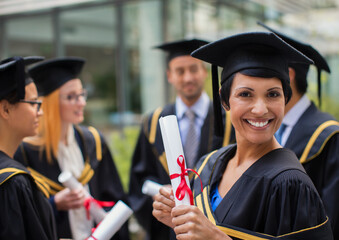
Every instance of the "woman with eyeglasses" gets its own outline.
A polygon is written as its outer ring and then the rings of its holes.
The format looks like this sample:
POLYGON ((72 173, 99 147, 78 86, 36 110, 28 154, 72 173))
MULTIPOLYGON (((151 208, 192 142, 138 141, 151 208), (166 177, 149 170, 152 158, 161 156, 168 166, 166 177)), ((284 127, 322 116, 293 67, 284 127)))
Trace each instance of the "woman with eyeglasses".
POLYGON ((41 239, 43 240, 56 239, 56 228, 52 209, 46 197, 48 197, 48 192, 44 183, 35 179, 24 166, 13 159, 13 155, 24 137, 31 136, 36 134, 42 112, 40 109, 41 103, 38 99, 38 95, 36 87, 33 81, 25 76, 25 65, 35 63, 44 59, 41 57, 14 57, 0 62, 0 239, 41 239))
MULTIPOLYGON (((78 77, 85 63, 84 59, 76 57, 67 57, 48 60, 36 65, 28 71, 36 83, 39 95, 43 96, 44 103, 42 107, 44 114, 38 135, 23 142, 14 157, 26 166, 35 175, 45 180, 50 185, 50 201, 54 209, 58 231, 58 238, 84 239, 91 235, 91 229, 97 225, 84 207, 85 201, 85 194, 82 189, 72 190, 63 187, 57 178, 61 172, 68 171, 81 183, 94 199, 101 201, 116 202, 120 200, 127 201, 113 160, 103 135, 92 127, 87 127, 79 125, 84 119, 84 108, 86 104, 87 93, 78 77)), ((127 222, 116 234, 112 239, 128 239, 127 222)))
POLYGON ((316 188, 293 152, 282 147, 274 137, 283 119, 285 106, 288 102, 292 93, 289 84, 289 74, 288 65, 290 61, 308 64, 313 62, 272 33, 253 32, 234 35, 206 45, 194 51, 192 56, 212 64, 213 99, 217 113, 221 107, 220 100, 226 111, 230 111, 230 116, 236 135, 236 144, 217 150, 200 159, 196 169, 201 178, 195 177, 192 184, 195 206, 175 206, 173 192, 167 188, 160 189, 160 194, 156 195, 153 205, 153 215, 160 221, 172 227, 178 240, 233 239, 313 239, 332 240, 333 236, 325 209, 316 188), (221 87, 219 88, 217 67, 222 67, 221 80, 221 87))

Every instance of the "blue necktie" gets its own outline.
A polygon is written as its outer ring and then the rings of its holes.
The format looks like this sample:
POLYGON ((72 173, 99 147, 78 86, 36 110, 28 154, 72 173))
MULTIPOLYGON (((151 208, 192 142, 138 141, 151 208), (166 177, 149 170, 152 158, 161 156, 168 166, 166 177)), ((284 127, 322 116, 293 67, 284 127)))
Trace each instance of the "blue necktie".
POLYGON ((280 144, 281 144, 282 138, 282 136, 285 130, 287 125, 283 123, 282 123, 280 127, 275 134, 275 136, 277 140, 279 143, 280 144))

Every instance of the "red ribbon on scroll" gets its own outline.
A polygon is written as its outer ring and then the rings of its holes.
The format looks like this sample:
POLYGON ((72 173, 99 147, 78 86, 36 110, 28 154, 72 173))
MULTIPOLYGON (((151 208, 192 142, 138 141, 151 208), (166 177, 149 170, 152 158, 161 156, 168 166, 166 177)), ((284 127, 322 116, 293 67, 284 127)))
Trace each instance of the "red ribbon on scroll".
POLYGON ((99 225, 101 222, 97 225, 97 226, 91 229, 91 235, 87 238, 84 240, 90 240, 88 239, 95 240, 99 240, 97 239, 93 236, 93 232, 94 233, 96 229, 99 225))
POLYGON ((181 173, 179 174, 177 173, 170 175, 170 179, 174 179, 175 178, 180 177, 181 179, 180 183, 176 191, 175 195, 177 199, 181 201, 185 196, 186 191, 187 192, 190 198, 190 204, 193 205, 194 205, 193 196, 192 192, 190 188, 187 184, 185 178, 185 176, 188 176, 188 171, 191 171, 198 175, 201 185, 201 191, 203 191, 203 188, 201 179, 198 173, 194 170, 189 168, 185 168, 185 160, 182 154, 177 158, 177 162, 181 169, 181 173))
POLYGON ((86 210, 87 218, 88 219, 90 219, 90 212, 91 202, 95 202, 97 204, 102 207, 113 207, 115 203, 114 201, 101 201, 97 200, 92 197, 87 197, 84 202, 84 206, 86 210))

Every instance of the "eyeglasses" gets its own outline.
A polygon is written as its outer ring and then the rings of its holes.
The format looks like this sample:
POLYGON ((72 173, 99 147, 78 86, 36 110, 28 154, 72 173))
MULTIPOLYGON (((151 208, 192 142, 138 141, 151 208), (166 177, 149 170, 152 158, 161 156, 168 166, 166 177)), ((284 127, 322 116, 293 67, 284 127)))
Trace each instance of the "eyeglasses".
POLYGON ((41 108, 42 102, 43 101, 33 100, 19 100, 19 102, 24 103, 28 103, 32 105, 32 106, 37 105, 37 112, 39 112, 41 108))
POLYGON ((64 95, 60 95, 61 98, 67 100, 70 104, 74 105, 74 104, 78 103, 80 98, 85 101, 87 100, 87 92, 88 91, 84 90, 79 94, 75 94, 75 93, 64 95))

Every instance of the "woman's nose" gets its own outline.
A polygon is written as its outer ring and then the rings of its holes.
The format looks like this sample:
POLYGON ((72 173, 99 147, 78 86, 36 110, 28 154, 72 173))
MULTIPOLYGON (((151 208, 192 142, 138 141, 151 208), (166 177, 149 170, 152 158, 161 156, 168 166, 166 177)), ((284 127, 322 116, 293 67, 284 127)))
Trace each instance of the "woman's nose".
POLYGON ((253 113, 260 115, 262 115, 268 112, 267 103, 262 99, 257 99, 254 104, 252 110, 253 113))

